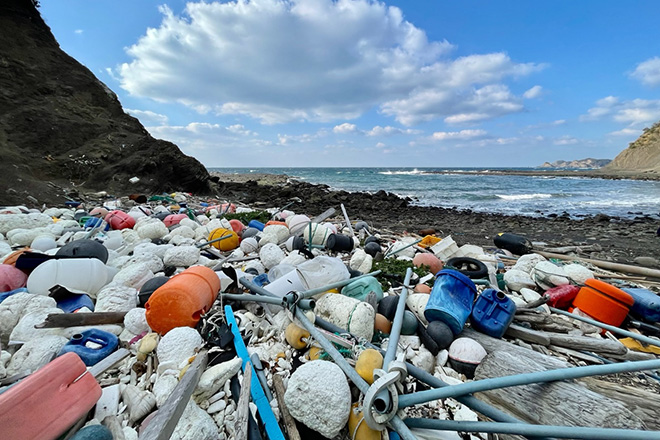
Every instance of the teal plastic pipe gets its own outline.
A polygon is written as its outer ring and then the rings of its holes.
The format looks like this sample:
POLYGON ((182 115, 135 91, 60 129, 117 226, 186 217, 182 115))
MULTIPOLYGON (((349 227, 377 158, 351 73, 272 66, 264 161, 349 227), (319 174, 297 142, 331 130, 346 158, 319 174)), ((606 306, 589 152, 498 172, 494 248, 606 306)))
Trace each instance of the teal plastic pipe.
POLYGON ((454 385, 440 389, 428 390, 400 396, 399 401, 399 408, 402 408, 435 400, 442 399, 507 387, 525 385, 580 378, 585 377, 635 371, 651 370, 660 368, 660 359, 600 365, 595 365, 551 370, 485 379, 454 385))
POLYGON ((660 440, 660 431, 645 431, 621 429, 590 427, 558 426, 546 425, 534 425, 519 423, 473 422, 416 418, 407 418, 404 423, 411 428, 433 429, 450 431, 496 433, 529 436, 548 436, 560 438, 595 440, 660 440))
POLYGON ((573 318, 610 331, 617 334, 632 338, 644 343, 655 346, 660 347, 660 341, 646 336, 637 334, 626 330, 600 322, 586 317, 581 316, 559 309, 550 306, 550 311, 573 318))

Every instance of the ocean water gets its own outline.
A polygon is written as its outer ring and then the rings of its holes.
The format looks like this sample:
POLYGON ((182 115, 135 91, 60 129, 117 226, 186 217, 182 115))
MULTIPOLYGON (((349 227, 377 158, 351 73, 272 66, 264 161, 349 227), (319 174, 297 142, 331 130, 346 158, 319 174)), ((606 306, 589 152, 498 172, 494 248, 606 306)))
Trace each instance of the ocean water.
MULTIPOLYGON (((284 174, 306 182, 326 184, 335 189, 376 192, 382 190, 413 199, 415 205, 449 207, 479 211, 532 216, 542 216, 567 213, 576 218, 600 213, 627 218, 643 215, 649 215, 660 218, 660 181, 612 180, 574 177, 524 176, 509 175, 465 174, 456 172, 473 172, 486 170, 482 168, 248 168, 211 168, 208 170, 226 173, 257 173, 284 174)), ((519 170, 533 170, 522 168, 515 168, 519 170)))

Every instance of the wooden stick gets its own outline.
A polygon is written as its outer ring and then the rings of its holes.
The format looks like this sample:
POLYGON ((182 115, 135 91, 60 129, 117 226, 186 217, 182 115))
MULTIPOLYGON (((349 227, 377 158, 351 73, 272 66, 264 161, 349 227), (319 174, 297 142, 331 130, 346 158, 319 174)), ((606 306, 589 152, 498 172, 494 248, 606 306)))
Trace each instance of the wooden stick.
POLYGON ((196 357, 193 363, 188 369, 167 400, 160 408, 143 433, 139 440, 169 440, 181 416, 190 400, 192 394, 199 381, 201 375, 205 369, 208 361, 208 351, 202 351, 196 357))
POLYGON ((280 375, 274 374, 273 377, 273 387, 278 403, 279 410, 290 440, 301 440, 295 421, 288 411, 284 401, 284 393, 285 393, 283 381, 280 375))
POLYGON ((251 363, 247 362, 244 370, 239 399, 237 404, 235 425, 235 434, 234 438, 237 440, 248 440, 248 425, 249 407, 252 373, 251 363))
POLYGON ((350 222, 347 212, 343 203, 340 205, 345 220, 348 228, 351 234, 351 236, 355 236, 355 233, 350 222))
POLYGON ((49 314, 43 323, 33 326, 36 328, 49 328, 66 327, 85 326, 105 324, 117 324, 122 323, 126 312, 95 312, 93 313, 65 313, 49 314))
POLYGON ((566 255, 534 250, 534 253, 541 255, 547 258, 552 258, 571 261, 579 261, 589 263, 595 266, 616 271, 641 275, 656 278, 660 278, 660 270, 630 265, 578 257, 566 256, 566 255))
POLYGON ((550 338, 547 333, 525 328, 521 326, 514 324, 510 324, 506 332, 507 336, 520 339, 529 342, 542 345, 546 347, 550 345, 550 338))

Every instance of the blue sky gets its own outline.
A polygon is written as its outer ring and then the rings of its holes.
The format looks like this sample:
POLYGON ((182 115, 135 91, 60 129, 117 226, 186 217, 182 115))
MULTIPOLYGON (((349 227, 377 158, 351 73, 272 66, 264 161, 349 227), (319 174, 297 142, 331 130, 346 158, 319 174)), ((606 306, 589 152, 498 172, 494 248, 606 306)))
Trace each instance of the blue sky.
POLYGON ((319 0, 261 0, 230 2, 199 2, 138 0, 52 0, 42 3, 41 13, 63 49, 83 64, 116 93, 127 112, 138 118, 154 137, 170 140, 209 167, 356 166, 412 167, 531 166, 560 159, 613 158, 647 127, 660 120, 660 32, 657 25, 660 2, 599 0, 536 2, 520 0, 409 1, 319 0))

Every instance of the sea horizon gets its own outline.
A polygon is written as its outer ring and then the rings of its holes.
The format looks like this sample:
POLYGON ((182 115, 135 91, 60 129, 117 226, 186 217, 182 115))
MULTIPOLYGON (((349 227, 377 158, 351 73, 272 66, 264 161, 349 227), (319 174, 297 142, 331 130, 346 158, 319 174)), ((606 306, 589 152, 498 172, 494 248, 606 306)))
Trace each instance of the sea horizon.
POLYGON ((581 176, 577 173, 589 170, 583 169, 524 167, 388 167, 209 167, 208 171, 232 174, 264 174, 285 175, 291 178, 314 184, 324 184, 335 190, 344 190, 350 192, 374 192, 384 190, 405 198, 410 197, 413 205, 462 209, 512 215, 522 215, 535 217, 565 215, 575 218, 604 214, 612 217, 631 218, 639 216, 651 216, 660 218, 660 182, 625 179, 615 180, 581 176), (575 176, 490 174, 486 171, 554 171, 577 171, 575 176))

